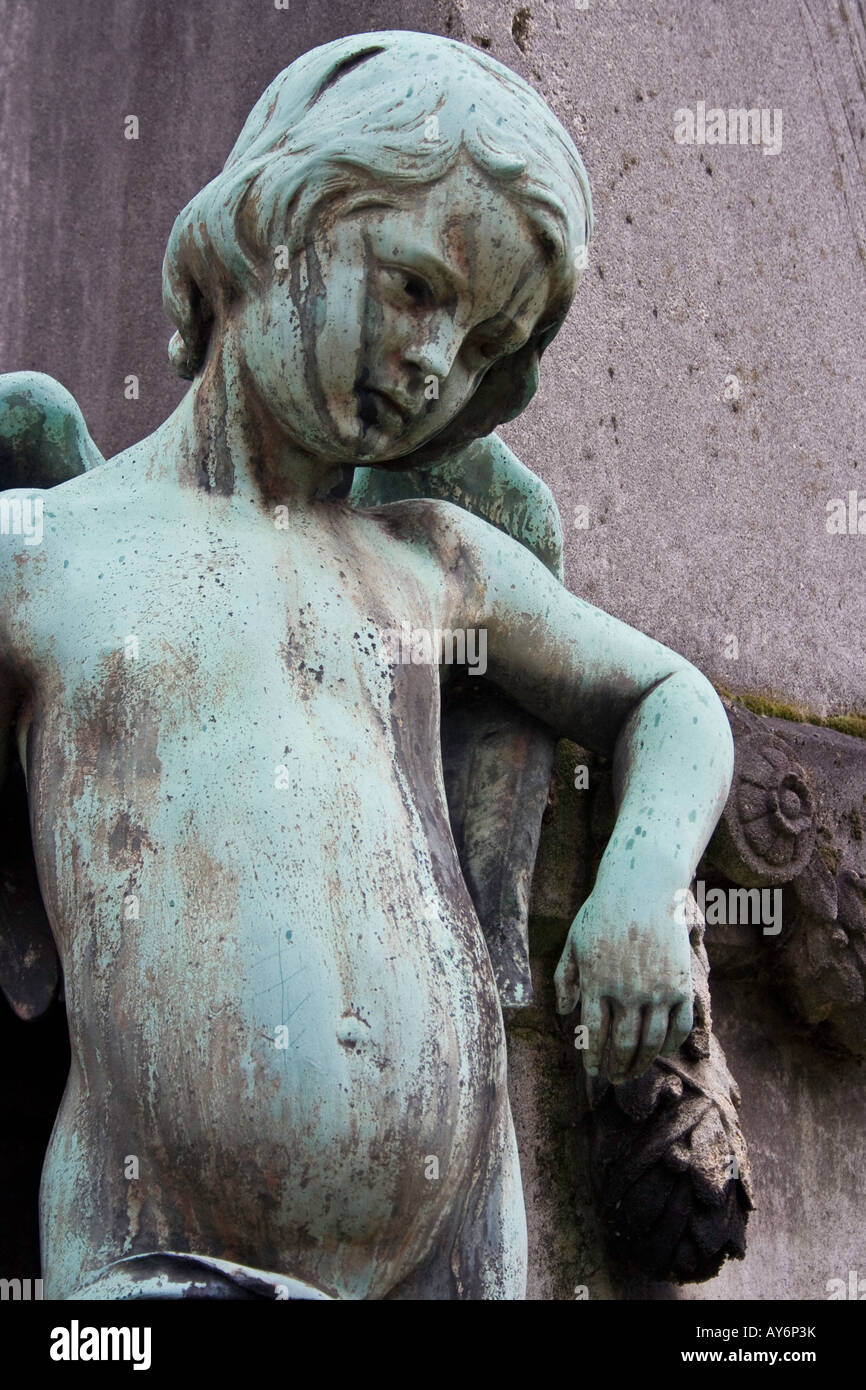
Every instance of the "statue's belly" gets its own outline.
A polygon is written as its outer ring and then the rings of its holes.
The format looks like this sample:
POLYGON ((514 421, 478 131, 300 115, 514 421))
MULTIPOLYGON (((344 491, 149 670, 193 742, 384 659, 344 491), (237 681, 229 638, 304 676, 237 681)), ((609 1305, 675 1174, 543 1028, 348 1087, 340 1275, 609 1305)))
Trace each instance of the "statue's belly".
MULTIPOLYGON (((467 1187, 479 1150, 505 1104, 503 1027, 486 947, 459 873, 442 806, 415 808, 407 782, 371 781, 343 770, 329 801, 288 798, 276 817, 241 768, 211 788, 192 817, 171 810, 132 831, 110 811, 108 833, 92 842, 86 870, 98 909, 86 908, 64 950, 73 1050, 81 1060, 82 1080, 66 1106, 54 1147, 90 1185, 94 1238, 105 1248, 106 1211, 114 1251, 184 1248, 294 1274, 363 1297, 370 1279, 384 1287, 424 1254, 441 1222, 467 1187), (124 1178, 125 1159, 137 1155, 137 1180, 124 1178)), ((50 1181, 75 1188, 59 1161, 50 1181)))

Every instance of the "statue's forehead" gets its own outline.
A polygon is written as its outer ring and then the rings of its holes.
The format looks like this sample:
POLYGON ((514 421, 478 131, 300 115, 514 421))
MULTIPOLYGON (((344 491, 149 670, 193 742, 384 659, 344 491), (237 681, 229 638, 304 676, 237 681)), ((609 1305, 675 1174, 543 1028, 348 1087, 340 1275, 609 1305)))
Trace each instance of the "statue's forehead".
POLYGON ((495 220, 519 216, 519 207, 503 184, 492 178, 467 159, 460 159, 442 177, 430 182, 418 182, 403 188, 392 187, 382 199, 395 209, 421 210, 422 214, 446 222, 465 218, 495 220))
POLYGON ((529 220, 518 204, 492 182, 457 168, 433 184, 417 186, 383 198, 347 214, 359 216, 379 248, 386 248, 390 237, 396 250, 410 239, 434 253, 460 259, 466 255, 496 252, 506 256, 535 250, 535 236, 529 220))

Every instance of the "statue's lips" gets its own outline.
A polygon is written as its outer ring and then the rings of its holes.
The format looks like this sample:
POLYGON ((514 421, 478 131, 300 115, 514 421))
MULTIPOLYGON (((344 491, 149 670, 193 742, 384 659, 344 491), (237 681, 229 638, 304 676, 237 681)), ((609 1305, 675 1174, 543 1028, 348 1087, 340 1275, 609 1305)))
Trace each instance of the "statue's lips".
POLYGON ((378 416, 397 417, 401 424, 407 424, 412 418, 413 413, 409 403, 404 396, 380 387, 374 387, 366 384, 357 388, 357 393, 359 400, 359 411, 362 421, 367 424, 380 424, 378 416))

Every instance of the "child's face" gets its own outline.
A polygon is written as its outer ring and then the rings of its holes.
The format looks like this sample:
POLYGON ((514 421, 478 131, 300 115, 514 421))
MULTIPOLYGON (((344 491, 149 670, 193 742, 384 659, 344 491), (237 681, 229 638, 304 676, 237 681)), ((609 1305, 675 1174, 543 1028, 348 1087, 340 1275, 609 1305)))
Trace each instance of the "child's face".
POLYGON ((458 165, 441 181, 340 214, 339 208, 320 217, 304 253, 260 298, 247 299, 235 314, 240 351, 262 404, 299 444, 325 459, 353 463, 387 461, 406 455, 443 429, 463 408, 494 360, 523 346, 540 323, 550 296, 549 282, 536 237, 524 213, 472 166, 458 165))

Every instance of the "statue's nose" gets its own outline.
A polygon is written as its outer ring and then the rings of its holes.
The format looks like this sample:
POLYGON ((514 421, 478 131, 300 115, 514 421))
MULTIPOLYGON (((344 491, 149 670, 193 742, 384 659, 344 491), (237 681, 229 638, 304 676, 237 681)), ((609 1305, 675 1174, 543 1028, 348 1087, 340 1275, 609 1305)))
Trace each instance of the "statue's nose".
POLYGON ((452 323, 448 322, 441 325, 436 332, 428 335, 425 339, 410 346, 405 353, 406 362, 420 369, 425 376, 432 375, 441 381, 447 377, 459 349, 460 337, 452 323))

